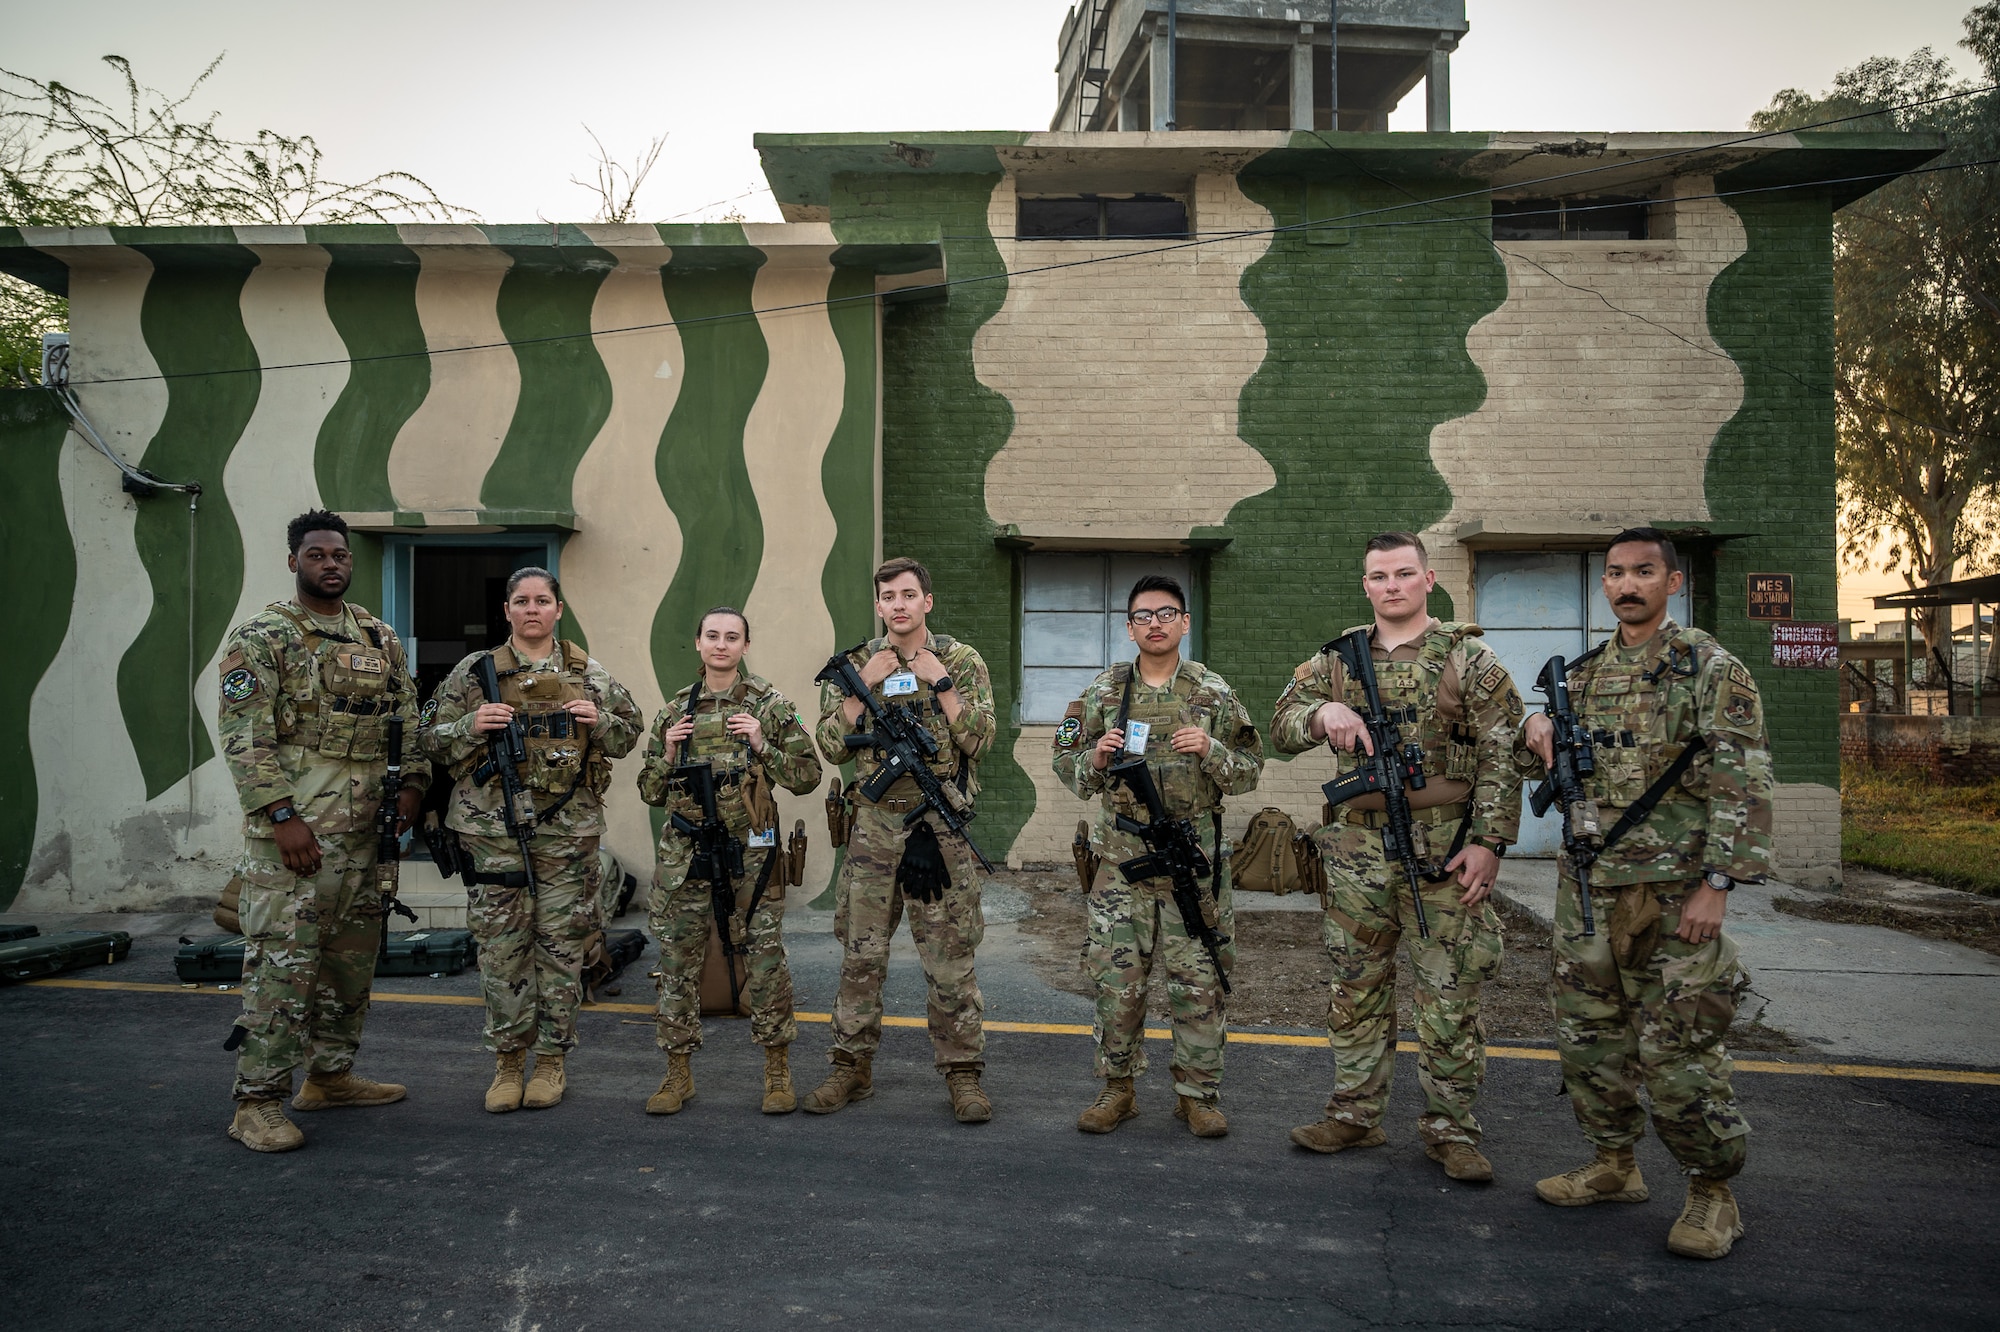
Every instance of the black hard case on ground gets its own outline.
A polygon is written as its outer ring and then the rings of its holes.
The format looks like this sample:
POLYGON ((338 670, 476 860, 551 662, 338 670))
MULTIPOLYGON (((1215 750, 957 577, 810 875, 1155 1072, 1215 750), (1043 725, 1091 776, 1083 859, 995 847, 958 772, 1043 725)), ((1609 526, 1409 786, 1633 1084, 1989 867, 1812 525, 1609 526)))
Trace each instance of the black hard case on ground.
POLYGON ((121 931, 65 931, 0 943, 0 980, 16 981, 51 975, 79 968, 114 963, 128 956, 131 945, 131 934, 121 931))
MULTIPOLYGON (((376 977, 461 973, 476 960, 476 948, 471 931, 464 929, 436 929, 391 933, 388 956, 377 959, 376 977)), ((175 957, 175 972, 180 980, 236 983, 241 980, 246 939, 239 934, 183 941, 175 957)))

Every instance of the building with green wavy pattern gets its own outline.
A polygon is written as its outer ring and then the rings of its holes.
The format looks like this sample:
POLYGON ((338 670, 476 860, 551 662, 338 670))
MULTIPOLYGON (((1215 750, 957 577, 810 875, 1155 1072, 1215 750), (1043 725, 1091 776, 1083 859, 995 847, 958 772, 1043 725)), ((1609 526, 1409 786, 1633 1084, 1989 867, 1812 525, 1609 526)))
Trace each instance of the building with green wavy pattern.
MULTIPOLYGON (((498 581, 522 562, 556 567, 569 603, 565 627, 653 709, 693 671, 692 620, 710 604, 746 607, 755 668, 802 701, 827 654, 871 632, 869 570, 883 554, 917 555, 937 578, 936 627, 978 645, 993 670, 1005 728, 984 778, 982 844, 1018 864, 1061 859, 1080 810, 1046 770, 1063 693, 1116 655, 1124 585, 1149 567, 1181 572, 1196 602, 1195 647, 1265 715, 1292 666, 1365 614, 1355 551, 1384 527, 1422 531, 1442 575, 1433 613, 1480 620, 1519 676, 1603 633, 1590 585, 1591 551, 1620 526, 1651 521, 1683 534, 1693 593, 1680 610, 1752 663, 1768 700, 1779 780, 1779 853, 1792 878, 1838 875, 1836 688, 1831 673, 1773 668, 1766 627, 1747 618, 1747 575, 1791 572, 1797 619, 1834 617, 1831 211, 1935 154, 1938 143, 1899 135, 1541 135, 1189 131, 1148 133, 758 136, 784 224, 687 226, 383 226, 0 230, 0 269, 70 296, 74 401, 114 453, 165 481, 199 483, 202 494, 134 494, 46 391, 0 393, 0 542, 26 580, 26 681, 3 707, 9 766, 0 772, 0 908, 140 908, 213 896, 237 851, 235 797, 213 747, 215 657, 228 626, 289 591, 281 532, 293 514, 322 504, 359 532, 355 599, 394 622, 430 677, 496 633, 498 581)), ((1311 821, 1326 763, 1274 763, 1237 821, 1268 803, 1311 821)), ((629 866, 649 863, 648 813, 621 780, 610 843, 629 866)), ((783 811, 818 826, 813 797, 783 811)))

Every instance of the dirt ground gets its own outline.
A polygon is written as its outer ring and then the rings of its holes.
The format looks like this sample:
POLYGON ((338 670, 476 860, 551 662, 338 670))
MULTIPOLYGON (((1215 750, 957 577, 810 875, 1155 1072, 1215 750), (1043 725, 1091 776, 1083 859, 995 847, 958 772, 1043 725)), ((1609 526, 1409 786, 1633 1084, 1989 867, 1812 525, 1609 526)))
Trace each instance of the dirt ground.
POLYGON ((1961 944, 2000 956, 2000 899, 1931 885, 1849 864, 1844 870, 1839 896, 1812 895, 1776 898, 1774 906, 1782 912, 1820 921, 1883 926, 1934 940, 1961 944))
MULTIPOLYGON (((1268 1026, 1321 1030, 1326 1022, 1329 965, 1321 935, 1323 917, 1317 912, 1243 910, 1240 897, 1236 913, 1237 963, 1231 975, 1230 1026, 1240 1029, 1268 1026)), ((1555 1034, 1546 991, 1552 965, 1549 930, 1525 912, 1496 897, 1505 943, 1500 975, 1482 991, 1482 1010, 1489 1042, 1552 1042, 1555 1034)), ((1044 945, 1035 963, 1043 978, 1060 990, 1089 997, 1094 991, 1081 965, 1085 926, 1084 902, 1072 871, 1003 871, 1006 880, 1026 893, 1032 905, 1023 930, 1044 945)), ((1729 1038, 1730 1048, 1749 1051, 1790 1051, 1797 1043, 1778 1029, 1740 1022, 1729 1038)), ((1407 1038, 1413 1030, 1413 976, 1400 957, 1397 972, 1398 1030, 1407 1038)), ((1164 1022, 1168 1015, 1164 980, 1156 972, 1149 998, 1149 1011, 1164 1022)))

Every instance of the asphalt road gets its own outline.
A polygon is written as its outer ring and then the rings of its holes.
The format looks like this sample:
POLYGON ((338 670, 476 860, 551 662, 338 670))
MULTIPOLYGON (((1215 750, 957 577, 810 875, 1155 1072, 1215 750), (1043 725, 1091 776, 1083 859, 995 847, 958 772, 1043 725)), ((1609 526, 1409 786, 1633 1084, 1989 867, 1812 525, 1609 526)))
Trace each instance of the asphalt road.
MULTIPOLYGON (((761 1328, 841 1322, 888 1328, 1249 1327, 1763 1328, 1992 1327, 1999 1317, 2000 1086, 1742 1073, 1739 1088, 1757 1135, 1739 1191, 1750 1232, 1727 1261, 1692 1263, 1664 1251, 1681 1181, 1650 1137, 1641 1149, 1652 1202, 1557 1210, 1534 1199, 1531 1182, 1583 1159, 1549 1062, 1494 1060, 1482 1109, 1500 1182, 1487 1188, 1449 1183, 1416 1147, 1414 1057, 1401 1056, 1389 1147, 1323 1159, 1290 1147, 1287 1127, 1316 1118, 1331 1066, 1325 1050, 1239 1043, 1230 1053, 1227 1139, 1197 1142, 1171 1116, 1163 1044, 1142 1090, 1142 1116, 1107 1138, 1078 1135, 1072 1118, 1095 1091, 1085 1037, 994 1033, 987 1078, 998 1116, 985 1127, 954 1124, 921 1030, 889 1029, 872 1100, 828 1117, 757 1115, 760 1061, 741 1023, 722 1023, 697 1061, 698 1099, 670 1120, 640 1112, 662 1069, 649 1028, 628 1014, 589 1011, 567 1101, 555 1110, 488 1117, 477 1108, 490 1071, 471 1006, 378 1004, 363 1048, 362 1072, 411 1083, 410 1100, 392 1107, 295 1115, 311 1140, 302 1152, 259 1157, 225 1137, 233 998, 16 985, 0 992, 6 1094, 0 1101, 0 1283, 9 1327, 199 1329, 253 1322, 300 1328, 761 1328)), ((794 1052, 806 1086, 821 1072, 828 1028, 808 1023, 794 1052)), ((385 991, 464 993, 460 981, 384 981, 385 991)))

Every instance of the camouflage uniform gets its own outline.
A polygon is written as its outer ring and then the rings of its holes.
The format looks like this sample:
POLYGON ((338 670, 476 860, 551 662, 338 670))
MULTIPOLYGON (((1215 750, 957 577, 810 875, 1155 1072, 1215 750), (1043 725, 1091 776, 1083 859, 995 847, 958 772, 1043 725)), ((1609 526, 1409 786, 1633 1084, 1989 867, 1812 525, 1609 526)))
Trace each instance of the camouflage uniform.
MULTIPOLYGON (((385 774, 385 718, 413 712, 417 693, 395 632, 360 607, 346 604, 339 616, 320 616, 293 600, 270 606, 231 632, 220 665, 219 737, 245 813, 240 918, 246 940, 241 1047, 233 1093, 238 1100, 281 1098, 289 1093, 293 1069, 304 1062, 312 1074, 340 1074, 351 1068, 368 1008, 383 909, 374 873, 378 839, 374 828, 385 774), (299 876, 284 866, 265 807, 287 797, 322 846, 319 874, 299 876)), ((405 746, 404 784, 420 791, 428 785, 431 767, 416 752, 413 730, 405 746)))
POLYGON ((1096 985, 1096 1074, 1107 1079, 1138 1076, 1147 1068, 1143 1044, 1149 977, 1156 950, 1166 969, 1173 1035, 1173 1067, 1177 1094, 1211 1102, 1218 1100, 1226 1039, 1225 997, 1203 945, 1190 934, 1164 877, 1127 885, 1116 865, 1146 852, 1138 837, 1115 827, 1116 814, 1144 823, 1148 814, 1124 783, 1108 789, 1106 772, 1093 766, 1092 754, 1100 738, 1117 724, 1128 679, 1131 683, 1130 719, 1152 725, 1145 756, 1170 815, 1195 820, 1214 859, 1218 949, 1226 970, 1235 964, 1227 845, 1219 835, 1224 796, 1254 790, 1264 762, 1261 739, 1243 706, 1223 678, 1196 661, 1182 661, 1167 684, 1157 688, 1136 677, 1131 663, 1120 663, 1101 673, 1069 707, 1054 740, 1053 769, 1066 786, 1084 798, 1100 797, 1089 840, 1102 861, 1089 892, 1085 961, 1096 985), (1176 754, 1170 745, 1171 732, 1191 724, 1213 739, 1207 756, 1176 754))
MULTIPOLYGON (((1677 938, 1682 904, 1708 870, 1755 882, 1770 872, 1772 770, 1757 687, 1749 671, 1709 634, 1666 620, 1648 644, 1626 649, 1616 638, 1570 665, 1569 688, 1581 725, 1595 733, 1595 775, 1585 780, 1605 834, 1691 742, 1706 745, 1648 817, 1595 862, 1591 872, 1595 936, 1583 937, 1573 867, 1564 858, 1556 918, 1553 1002, 1566 1087, 1585 1137, 1604 1148, 1628 1147, 1645 1131, 1638 1086, 1646 1087, 1657 1133, 1686 1171, 1720 1180, 1736 1175, 1744 1163, 1749 1125, 1737 1109, 1730 1081, 1734 1066, 1722 1043, 1748 979, 1738 964, 1738 946, 1725 932, 1702 944, 1677 938)), ((1542 769, 1522 748, 1523 769, 1542 769)))
MULTIPOLYGON (((742 962, 745 992, 751 1007, 751 1037, 758 1046, 786 1047, 796 1038, 792 983, 781 933, 786 885, 777 859, 784 854, 769 785, 774 782, 797 795, 812 791, 821 781, 822 767, 796 707, 763 678, 744 671, 729 692, 719 694, 704 688, 696 705, 696 729, 678 756, 670 754, 663 735, 686 716, 692 684, 670 699, 654 723, 638 785, 642 800, 698 823, 703 814, 692 797, 669 781, 675 761, 708 760, 717 775, 717 808, 731 835, 746 845, 745 876, 736 882, 736 907, 728 926, 731 941, 749 950, 742 962), (762 725, 766 746, 759 756, 725 729, 728 718, 748 711, 762 725), (768 850, 752 847, 752 837, 768 838, 768 850), (759 905, 746 921, 744 915, 753 896, 759 905)), ((648 912, 662 952, 656 1041, 663 1051, 688 1055, 701 1047, 700 980, 714 907, 709 883, 686 880, 694 847, 669 821, 662 828, 648 912)))
MULTIPOLYGON (((835 936, 843 948, 841 979, 833 1015, 834 1045, 830 1058, 871 1059, 880 1042, 881 998, 891 939, 907 906, 895 880, 908 832, 902 820, 922 802, 914 781, 906 776, 887 789, 881 802, 870 804, 856 790, 853 826, 836 888, 835 936)), ((938 841, 951 867, 951 884, 937 901, 908 903, 910 930, 927 977, 929 1025, 937 1068, 983 1068, 982 1000, 973 960, 984 929, 978 866, 962 839, 940 831, 938 841)), ((919 681, 916 697, 888 699, 879 684, 873 692, 879 703, 907 703, 938 742, 933 769, 941 781, 959 782, 968 798, 977 796, 977 763, 997 734, 993 696, 986 664, 972 647, 932 633, 924 645, 942 663, 963 705, 957 722, 949 722, 926 681, 919 681)), ((875 769, 875 750, 849 751, 843 738, 850 730, 841 710, 846 695, 832 683, 822 686, 816 742, 829 763, 856 762, 862 779, 875 769)), ((880 636, 846 653, 858 670, 889 641, 880 636)))
POLYGON ((468 923, 474 932, 487 1014, 485 1047, 500 1053, 531 1049, 539 1055, 565 1053, 575 1047, 584 948, 600 919, 598 841, 606 829, 601 799, 610 782, 610 761, 631 752, 644 723, 629 693, 575 644, 559 643, 546 659, 523 662, 508 643, 494 652, 502 699, 485 700, 474 670, 483 653, 472 653, 458 664, 425 706, 424 747, 456 778, 445 825, 461 834, 479 882, 469 886, 468 923), (532 846, 536 888, 532 894, 518 878, 522 869, 519 843, 506 831, 501 784, 496 774, 479 779, 490 739, 472 729, 477 707, 488 700, 510 703, 526 732, 529 761, 521 775, 537 815, 532 846), (565 701, 590 697, 601 709, 597 726, 585 729, 561 708, 565 701))
MULTIPOLYGON (((1498 973, 1503 945, 1491 902, 1461 906, 1464 887, 1456 875, 1421 888, 1431 938, 1416 937, 1407 877, 1400 865, 1384 864, 1379 796, 1348 801, 1314 834, 1326 873, 1324 937, 1333 968, 1327 1029, 1336 1057, 1335 1089, 1327 1105, 1328 1118, 1366 1128, 1376 1127, 1386 1107, 1395 1060, 1395 948, 1406 937, 1415 974, 1419 1074, 1426 1101, 1418 1132, 1427 1145, 1480 1142, 1481 1129, 1473 1109, 1486 1065, 1479 990, 1498 973)), ((1422 744, 1428 786, 1412 796, 1419 854, 1440 869, 1462 823, 1466 840, 1500 851, 1518 838, 1521 780, 1512 752, 1523 707, 1514 683, 1475 625, 1432 621, 1422 636, 1387 653, 1374 649, 1374 665, 1384 708, 1401 709, 1404 740, 1422 744)), ((1365 696, 1329 644, 1297 671, 1280 696, 1272 726, 1273 744, 1283 753, 1302 753, 1316 746, 1307 730, 1314 711, 1333 700, 1366 714, 1365 696)), ((1342 774, 1355 768, 1362 756, 1349 752, 1338 756, 1342 774)))

